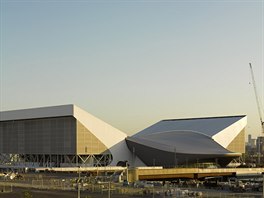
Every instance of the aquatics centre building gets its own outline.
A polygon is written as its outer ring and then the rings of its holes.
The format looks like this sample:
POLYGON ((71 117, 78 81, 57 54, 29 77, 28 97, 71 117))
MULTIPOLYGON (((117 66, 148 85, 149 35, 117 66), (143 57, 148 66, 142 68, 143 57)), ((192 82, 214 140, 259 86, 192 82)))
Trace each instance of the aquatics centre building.
POLYGON ((0 163, 3 165, 9 165, 23 167, 70 167, 83 166, 87 167, 104 166, 115 166, 124 161, 132 166, 157 166, 170 167, 178 165, 206 162, 215 162, 222 166, 226 166, 232 160, 240 157, 245 151, 245 129, 247 122, 247 118, 245 115, 239 116, 230 116, 201 118, 183 119, 163 120, 129 137, 123 132, 117 129, 88 113, 75 105, 63 105, 57 106, 18 110, 6 111, 0 112, 0 163))
POLYGON ((247 117, 243 115, 241 116, 209 117, 205 118, 177 119, 163 120, 126 139, 129 149, 135 153, 146 165, 151 166, 176 167, 179 165, 187 165, 197 163, 214 163, 223 167, 227 166, 233 159, 240 158, 243 152, 245 154, 245 127, 247 123, 247 117))

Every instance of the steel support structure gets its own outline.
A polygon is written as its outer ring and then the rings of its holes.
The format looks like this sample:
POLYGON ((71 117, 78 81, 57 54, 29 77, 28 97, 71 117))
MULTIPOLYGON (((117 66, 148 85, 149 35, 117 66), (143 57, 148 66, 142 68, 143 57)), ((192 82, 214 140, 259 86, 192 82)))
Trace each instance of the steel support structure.
POLYGON ((73 167, 77 166, 96 167, 108 166, 112 161, 113 158, 111 154, 107 153, 103 154, 99 154, 81 155, 71 155, 37 154, 0 154, 0 164, 4 166, 11 166, 30 167, 34 168, 35 167, 73 167))

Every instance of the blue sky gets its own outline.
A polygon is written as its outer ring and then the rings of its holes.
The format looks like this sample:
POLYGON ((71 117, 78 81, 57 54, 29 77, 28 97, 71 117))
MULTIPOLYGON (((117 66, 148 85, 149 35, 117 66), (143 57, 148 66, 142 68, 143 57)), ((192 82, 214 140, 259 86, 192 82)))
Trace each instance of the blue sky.
POLYGON ((255 1, 194 1, 179 1, 175 0, 155 1, 86 1, 82 0, 74 1, 50 1, 25 1, 1 0, 1 96, 0 111, 74 103, 87 111, 128 134, 132 134, 162 119, 175 118, 232 115, 243 114, 248 115, 248 125, 247 132, 256 136, 260 134, 260 127, 257 110, 248 63, 252 63, 254 70, 259 97, 263 108, 264 88, 263 43, 263 0, 255 1))

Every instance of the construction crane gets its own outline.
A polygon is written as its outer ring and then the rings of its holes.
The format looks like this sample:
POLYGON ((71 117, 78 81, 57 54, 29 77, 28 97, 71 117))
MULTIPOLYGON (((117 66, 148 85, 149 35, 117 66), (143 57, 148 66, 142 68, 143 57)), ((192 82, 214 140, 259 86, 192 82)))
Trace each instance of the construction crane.
POLYGON ((255 96, 258 110, 260 120, 262 131, 263 134, 264 132, 264 122, 262 116, 261 108, 257 92, 255 79, 254 76, 253 69, 251 63, 249 63, 251 73, 252 81, 254 89, 255 96))

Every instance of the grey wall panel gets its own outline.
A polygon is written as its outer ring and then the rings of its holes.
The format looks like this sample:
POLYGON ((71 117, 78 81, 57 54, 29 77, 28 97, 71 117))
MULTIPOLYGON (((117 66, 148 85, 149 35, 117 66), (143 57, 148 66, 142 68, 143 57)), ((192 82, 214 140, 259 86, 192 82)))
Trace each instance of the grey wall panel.
POLYGON ((68 154, 76 154, 76 118, 69 116, 65 117, 48 118, 38 119, 21 120, 11 121, 4 121, 0 122, 0 152, 10 154, 68 154))

